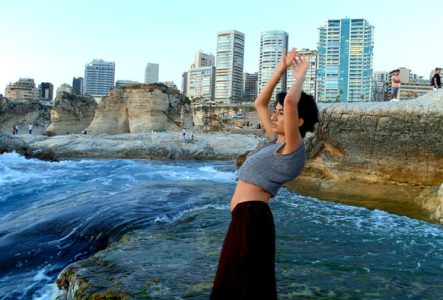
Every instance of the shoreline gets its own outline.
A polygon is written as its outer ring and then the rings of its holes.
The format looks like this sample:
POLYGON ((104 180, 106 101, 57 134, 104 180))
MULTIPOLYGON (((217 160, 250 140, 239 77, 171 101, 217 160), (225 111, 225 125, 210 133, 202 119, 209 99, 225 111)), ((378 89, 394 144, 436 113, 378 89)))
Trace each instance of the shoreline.
POLYGON ((49 137, 44 135, 32 135, 24 134, 16 136, 0 134, 0 153, 16 151, 28 158, 33 157, 39 159, 53 161, 62 159, 79 158, 133 158, 156 159, 187 160, 221 160, 234 161, 240 156, 255 149, 266 138, 255 133, 247 133, 207 132, 191 131, 187 133, 188 138, 184 139, 181 132, 168 131, 138 134, 126 134, 110 135, 106 134, 96 135, 68 134, 49 137))
MULTIPOLYGON (((33 158, 50 161, 87 159, 136 159, 171 160, 211 160, 236 161, 238 167, 239 161, 266 139, 264 135, 260 135, 256 133, 237 133, 189 131, 187 136, 194 136, 188 142, 184 141, 181 132, 168 131, 143 134, 95 135, 70 134, 50 137, 36 134, 23 134, 15 136, 1 135, 4 145, 5 139, 16 142, 15 151, 28 158, 33 158)), ((392 182, 377 182, 371 183, 346 181, 331 185, 325 180, 320 189, 317 182, 312 182, 312 174, 302 174, 299 178, 285 185, 290 190, 305 195, 315 197, 322 200, 386 211, 393 214, 402 215, 434 223, 441 224, 432 215, 426 207, 426 203, 421 203, 414 198, 421 193, 427 188, 392 182)), ((0 143, 0 153, 2 148, 0 143)))

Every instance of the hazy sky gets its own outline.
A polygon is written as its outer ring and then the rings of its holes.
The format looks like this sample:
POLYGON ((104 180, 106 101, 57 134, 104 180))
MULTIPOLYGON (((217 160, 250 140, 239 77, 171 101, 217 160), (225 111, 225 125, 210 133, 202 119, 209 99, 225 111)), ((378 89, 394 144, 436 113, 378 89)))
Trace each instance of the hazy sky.
POLYGON ((116 62, 116 80, 131 80, 143 82, 146 62, 160 63, 160 81, 173 80, 180 88, 182 72, 187 71, 197 50, 216 55, 217 32, 234 29, 245 34, 245 72, 258 72, 260 32, 267 30, 285 30, 289 35, 289 47, 317 49, 318 30, 328 19, 355 18, 366 18, 374 28, 374 70, 391 70, 398 67, 407 67, 415 73, 428 77, 431 70, 437 66, 443 66, 442 18, 443 12, 443 0, 331 0, 299 1, 226 0, 222 1, 176 0, 163 1, 139 0, 114 1, 104 0, 24 0, 20 1, 0 0, 0 93, 4 94, 7 83, 17 81, 19 77, 34 78, 37 84, 44 81, 51 82, 57 87, 64 82, 72 84, 72 77, 84 76, 84 66, 95 58, 116 62))

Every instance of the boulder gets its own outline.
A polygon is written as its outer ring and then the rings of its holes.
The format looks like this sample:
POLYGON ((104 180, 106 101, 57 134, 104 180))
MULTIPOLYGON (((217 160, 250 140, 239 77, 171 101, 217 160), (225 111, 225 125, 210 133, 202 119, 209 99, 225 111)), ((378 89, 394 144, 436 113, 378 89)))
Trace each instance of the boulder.
POLYGON ((339 199, 345 197, 375 198, 388 200, 397 198, 417 203, 428 211, 431 219, 443 224, 443 217, 437 213, 443 206, 443 200, 438 200, 438 191, 443 181, 443 91, 435 91, 416 99, 396 102, 338 104, 326 105, 321 108, 321 120, 314 135, 307 141, 309 160, 301 175, 288 185, 297 191, 325 199, 339 199), (419 196, 424 192, 428 197, 419 196))
POLYGON ((54 105, 51 111, 51 123, 46 130, 46 133, 50 136, 71 133, 80 133, 88 127, 93 119, 95 114, 95 110, 97 106, 97 103, 93 97, 76 95, 65 92, 61 92, 55 100, 54 105))
POLYGON ((126 86, 115 88, 104 98, 98 107, 94 118, 87 130, 88 133, 97 134, 145 133, 149 133, 153 131, 162 131, 178 129, 182 127, 188 128, 192 127, 192 116, 189 105, 184 96, 177 92, 170 91, 167 87, 161 84, 135 84, 126 86))

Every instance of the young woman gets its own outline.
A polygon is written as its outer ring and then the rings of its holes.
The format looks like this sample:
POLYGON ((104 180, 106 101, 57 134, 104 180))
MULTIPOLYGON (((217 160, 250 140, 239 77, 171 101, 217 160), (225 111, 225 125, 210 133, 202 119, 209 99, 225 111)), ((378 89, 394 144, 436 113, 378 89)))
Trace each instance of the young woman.
POLYGON ((306 154, 303 139, 307 131, 314 131, 314 126, 318 121, 318 109, 313 97, 302 92, 302 87, 309 64, 309 59, 301 55, 293 48, 288 54, 283 53, 282 58, 276 67, 275 72, 257 98, 255 104, 258 113, 262 124, 271 141, 267 144, 250 155, 238 172, 238 183, 231 201, 231 209, 232 219, 223 244, 213 288, 210 299, 277 299, 277 293, 275 275, 275 228, 272 214, 268 205, 269 199, 277 194, 279 187, 284 183, 296 177, 302 170, 306 161, 306 154), (294 82, 287 93, 278 93, 275 110, 272 114, 269 108, 270 98, 277 84, 289 67, 292 67, 294 82))

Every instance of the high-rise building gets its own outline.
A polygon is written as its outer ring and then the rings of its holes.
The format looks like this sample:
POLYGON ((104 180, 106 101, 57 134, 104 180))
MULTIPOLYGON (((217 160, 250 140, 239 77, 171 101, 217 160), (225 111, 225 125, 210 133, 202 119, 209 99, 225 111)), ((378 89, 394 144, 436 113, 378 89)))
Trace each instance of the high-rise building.
POLYGON ((374 40, 373 33, 374 27, 369 24, 367 20, 363 19, 336 19, 332 20, 328 20, 325 25, 319 28, 319 40, 318 44, 319 64, 317 76, 318 84, 318 100, 330 102, 340 101, 344 102, 349 101, 369 101, 371 97, 371 87, 373 48, 374 40))
POLYGON ((244 73, 244 78, 243 83, 244 81, 243 95, 243 99, 248 100, 253 100, 257 97, 258 85, 258 73, 256 72, 252 74, 248 73, 244 73))
POLYGON ((83 77, 73 77, 72 85, 72 89, 74 94, 80 95, 84 94, 84 81, 83 77))
POLYGON ((389 99, 388 89, 389 73, 390 72, 384 71, 377 71, 373 73, 371 87, 372 91, 371 96, 371 101, 384 101, 389 99))
POLYGON ((194 62, 187 73, 186 95, 192 99, 196 99, 198 98, 203 99, 214 100, 215 81, 215 77, 216 71, 214 65, 215 60, 213 55, 200 52, 197 52, 195 56, 194 62))
MULTIPOLYGON (((318 95, 317 94, 317 80, 318 58, 318 53, 316 50, 302 49, 299 51, 300 55, 303 55, 309 58, 309 67, 307 71, 305 76, 305 80, 303 84, 302 89, 304 92, 313 96, 317 99, 318 95)), ((287 72, 287 89, 289 89, 293 81, 292 70, 290 67, 287 72)))
POLYGON ((84 78, 85 82, 85 93, 92 96, 105 96, 109 93, 107 92, 114 87, 115 73, 115 63, 102 60, 94 60, 90 63, 85 66, 85 74, 84 78))
POLYGON ((214 55, 210 54, 206 54, 200 51, 196 53, 194 63, 191 67, 192 68, 196 68, 210 66, 214 66, 215 64, 215 59, 214 55))
POLYGON ((39 95, 38 94, 38 90, 35 85, 34 79, 28 78, 19 78, 18 82, 12 83, 6 86, 5 93, 5 97, 9 100, 31 100, 38 99, 39 95))
POLYGON ((240 100, 242 96, 243 82, 244 50, 244 46, 245 38, 244 34, 234 30, 229 31, 218 32, 217 43, 216 68, 215 85, 215 100, 221 102, 228 103, 240 100))
POLYGON ((187 90, 186 94, 189 98, 194 99, 199 98, 203 99, 214 100, 214 93, 215 75, 216 71, 214 66, 205 66, 207 67, 190 68, 187 74, 187 90))
POLYGON ((38 87, 39 93, 39 97, 42 99, 49 100, 53 100, 53 96, 54 88, 53 84, 48 82, 42 82, 38 87))
POLYGON ((159 79, 159 64, 153 63, 147 63, 145 70, 145 83, 147 84, 154 83, 158 83, 159 79))
POLYGON ((182 75, 181 90, 182 94, 183 94, 187 96, 187 86, 188 74, 187 72, 183 72, 182 75))
MULTIPOLYGON (((274 73, 275 68, 282 56, 283 51, 287 51, 288 47, 288 34, 284 31, 265 31, 261 33, 260 48, 260 56, 258 78, 258 93, 260 93, 263 88, 274 73)), ((280 92, 286 91, 286 76, 282 76, 280 80, 276 86, 273 92, 271 99, 275 99, 275 95, 280 92)))

